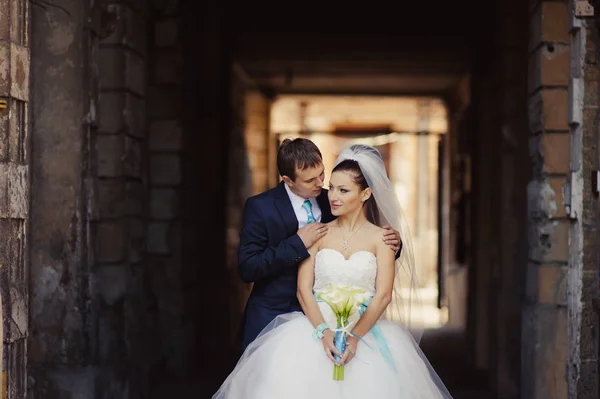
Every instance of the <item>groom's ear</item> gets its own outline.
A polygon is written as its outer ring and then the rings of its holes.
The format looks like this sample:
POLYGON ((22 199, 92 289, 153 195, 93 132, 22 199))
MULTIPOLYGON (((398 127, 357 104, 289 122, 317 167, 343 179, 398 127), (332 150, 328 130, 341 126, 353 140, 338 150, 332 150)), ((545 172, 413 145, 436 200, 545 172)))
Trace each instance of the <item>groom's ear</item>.
POLYGON ((293 184, 293 182, 289 177, 284 175, 283 177, 282 175, 282 179, 286 184, 291 185, 293 184))

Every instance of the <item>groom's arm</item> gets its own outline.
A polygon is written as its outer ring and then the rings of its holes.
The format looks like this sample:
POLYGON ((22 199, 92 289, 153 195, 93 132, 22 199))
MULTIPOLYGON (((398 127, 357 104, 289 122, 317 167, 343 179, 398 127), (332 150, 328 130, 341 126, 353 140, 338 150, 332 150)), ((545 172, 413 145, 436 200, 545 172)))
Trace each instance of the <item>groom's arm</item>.
POLYGON ((240 233, 240 240, 238 250, 238 269, 241 279, 248 283, 279 275, 298 265, 303 260, 309 257, 310 255, 303 242, 297 234, 292 235, 275 246, 268 246, 268 235, 265 219, 262 215, 259 203, 256 199, 250 198, 245 205, 242 229, 240 233))

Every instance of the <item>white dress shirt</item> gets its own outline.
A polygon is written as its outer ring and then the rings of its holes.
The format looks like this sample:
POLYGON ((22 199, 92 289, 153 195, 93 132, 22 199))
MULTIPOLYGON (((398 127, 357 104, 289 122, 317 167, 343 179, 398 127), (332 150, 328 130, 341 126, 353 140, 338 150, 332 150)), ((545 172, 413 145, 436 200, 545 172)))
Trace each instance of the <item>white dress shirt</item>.
MULTIPOLYGON (((308 219, 308 215, 307 211, 303 208, 303 204, 305 199, 293 193, 287 184, 284 183, 285 187, 298 221, 298 228, 304 227, 307 223, 308 219)), ((312 198, 307 198, 311 201, 312 207, 312 212, 314 217, 317 222, 320 222, 322 214, 321 210, 316 199, 311 197, 312 198)))

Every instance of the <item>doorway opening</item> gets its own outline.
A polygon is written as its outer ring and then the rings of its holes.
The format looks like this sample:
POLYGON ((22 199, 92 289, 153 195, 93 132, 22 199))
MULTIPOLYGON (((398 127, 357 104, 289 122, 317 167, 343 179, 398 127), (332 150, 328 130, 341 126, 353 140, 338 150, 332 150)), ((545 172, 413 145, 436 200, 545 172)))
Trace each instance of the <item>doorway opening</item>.
MULTIPOLYGON (((442 253, 445 249, 442 231, 443 184, 444 140, 447 129, 447 112, 443 101, 434 97, 357 96, 323 95, 281 95, 273 103, 270 113, 270 130, 274 149, 285 138, 305 137, 313 141, 321 150, 326 171, 325 186, 329 184, 329 174, 342 148, 352 144, 365 144, 373 146, 381 152, 390 178, 409 224, 413 241, 418 282, 419 307, 414 309, 412 314, 419 319, 419 323, 430 329, 443 327, 448 322, 448 310, 444 293, 444 267, 442 253)), ((273 173, 272 182, 280 180, 273 163, 269 168, 273 173)), ((276 160, 270 157, 272 163, 276 160)))

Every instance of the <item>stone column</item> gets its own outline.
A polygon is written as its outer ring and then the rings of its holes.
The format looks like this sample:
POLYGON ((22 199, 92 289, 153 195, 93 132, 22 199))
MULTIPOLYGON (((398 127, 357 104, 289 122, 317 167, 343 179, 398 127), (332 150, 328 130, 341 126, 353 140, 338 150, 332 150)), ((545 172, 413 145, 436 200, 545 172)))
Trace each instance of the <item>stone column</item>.
POLYGON ((4 398, 22 398, 26 396, 27 365, 28 305, 29 294, 28 287, 29 217, 29 165, 30 159, 29 108, 30 95, 29 86, 30 56, 29 45, 29 2, 17 0, 0 0, 0 100, 5 101, 7 107, 3 112, 0 108, 0 235, 2 242, 0 249, 0 291, 2 302, 2 339, 5 346, 2 355, 2 394, 4 398))
POLYGON ((89 196, 86 184, 90 131, 96 115, 88 78, 89 32, 84 28, 89 10, 87 2, 73 0, 57 0, 47 7, 35 2, 18 1, 22 4, 32 4, 32 141, 34 154, 31 161, 32 174, 31 197, 31 244, 30 297, 31 301, 28 364, 31 391, 28 397, 39 398, 53 398, 77 391, 84 395, 92 395, 95 388, 95 369, 81 366, 90 363, 91 344, 95 343, 93 313, 90 297, 88 250, 90 243, 87 229, 89 196))
POLYGON ((569 59, 568 6, 565 2, 531 2, 530 9, 531 21, 529 53, 530 61, 529 94, 529 110, 530 150, 533 161, 533 175, 528 187, 529 261, 527 273, 526 296, 522 322, 522 373, 521 396, 529 398, 567 398, 568 387, 566 375, 569 359, 568 351, 569 347, 567 293, 567 279, 578 266, 569 264, 570 221, 566 212, 563 191, 569 175, 569 154, 573 137, 570 131, 567 117, 569 74, 569 59))

